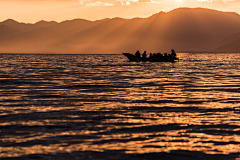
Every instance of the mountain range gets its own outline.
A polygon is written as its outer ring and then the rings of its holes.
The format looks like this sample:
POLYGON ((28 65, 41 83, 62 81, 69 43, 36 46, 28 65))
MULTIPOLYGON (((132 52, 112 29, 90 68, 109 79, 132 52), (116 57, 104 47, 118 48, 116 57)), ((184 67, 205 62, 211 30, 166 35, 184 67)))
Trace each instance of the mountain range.
POLYGON ((240 52, 240 15, 233 12, 225 12, 202 8, 180 8, 167 12, 160 12, 147 18, 139 18, 127 19, 119 18, 105 19, 94 21, 90 21, 82 19, 77 19, 60 22, 53 22, 40 21, 33 24, 21 23, 11 19, 0 22, 0 53, 87 53, 111 53, 134 52, 137 50, 152 52, 169 52, 172 48, 179 52, 240 52))

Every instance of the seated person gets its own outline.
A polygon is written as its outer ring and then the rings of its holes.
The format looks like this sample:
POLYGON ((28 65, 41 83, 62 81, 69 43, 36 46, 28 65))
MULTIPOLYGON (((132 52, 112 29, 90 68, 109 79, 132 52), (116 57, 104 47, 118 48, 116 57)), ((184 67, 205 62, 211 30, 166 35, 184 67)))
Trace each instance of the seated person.
POLYGON ((150 53, 149 58, 152 58, 153 57, 152 53, 150 53))
POLYGON ((156 55, 154 52, 152 57, 154 57, 152 58, 156 57, 156 55))
POLYGON ((135 54, 136 57, 140 57, 140 51, 138 49, 137 52, 135 54))
POLYGON ((160 53, 157 53, 157 57, 161 58, 162 57, 164 56, 160 53))

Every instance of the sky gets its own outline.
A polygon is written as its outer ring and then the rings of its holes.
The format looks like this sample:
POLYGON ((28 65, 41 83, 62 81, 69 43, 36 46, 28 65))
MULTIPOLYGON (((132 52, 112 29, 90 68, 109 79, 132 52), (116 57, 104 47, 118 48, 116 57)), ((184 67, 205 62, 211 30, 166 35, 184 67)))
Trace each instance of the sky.
POLYGON ((40 20, 61 22, 67 20, 77 19, 77 18, 90 20, 93 21, 106 18, 111 18, 118 17, 130 19, 130 18, 139 17, 145 18, 162 11, 164 12, 168 12, 176 8, 184 7, 195 8, 199 7, 213 9, 222 11, 235 12, 240 14, 240 0, 0 0, 0 22, 9 19, 13 19, 20 22, 29 23, 34 23, 40 21, 40 20))

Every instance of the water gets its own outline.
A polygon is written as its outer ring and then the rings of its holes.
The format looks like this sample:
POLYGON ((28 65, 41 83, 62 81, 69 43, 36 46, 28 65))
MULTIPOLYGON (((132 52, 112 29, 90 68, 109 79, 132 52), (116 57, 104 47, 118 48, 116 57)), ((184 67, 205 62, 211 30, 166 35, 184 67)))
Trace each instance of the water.
POLYGON ((171 159, 210 159, 214 157, 220 159, 234 159, 240 157, 240 83, 240 54, 179 54, 180 61, 175 63, 168 63, 128 62, 123 55, 62 55, 0 54, 0 158, 5 159, 11 158, 22 159, 132 159, 152 159, 156 158, 171 159))

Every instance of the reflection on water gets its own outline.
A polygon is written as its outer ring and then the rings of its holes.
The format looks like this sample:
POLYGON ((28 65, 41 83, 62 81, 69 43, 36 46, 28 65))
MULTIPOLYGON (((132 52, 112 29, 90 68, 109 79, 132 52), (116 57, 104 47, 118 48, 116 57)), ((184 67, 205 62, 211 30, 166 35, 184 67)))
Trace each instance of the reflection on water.
POLYGON ((132 155, 155 153, 173 153, 178 156, 189 156, 189 153, 197 153, 200 157, 204 155, 231 155, 240 153, 240 91, 240 68, 239 64, 240 54, 180 54, 180 61, 175 63, 168 63, 128 62, 126 58, 121 55, 9 55, 1 54, 0 59, 0 154, 0 158, 15 157, 25 157, 30 155, 34 158, 44 159, 48 155, 52 155, 52 158, 60 159, 70 152, 71 159, 98 159, 101 153, 108 153, 109 159, 115 159, 127 154, 132 155))

